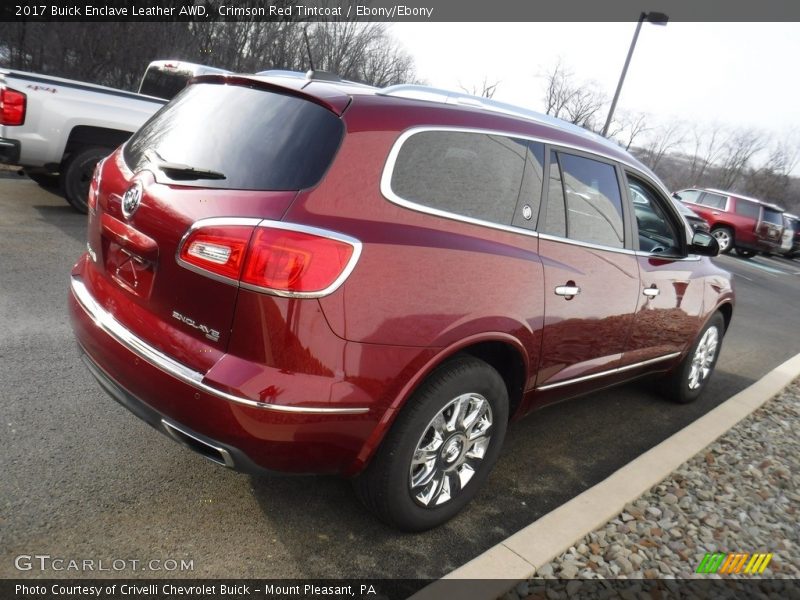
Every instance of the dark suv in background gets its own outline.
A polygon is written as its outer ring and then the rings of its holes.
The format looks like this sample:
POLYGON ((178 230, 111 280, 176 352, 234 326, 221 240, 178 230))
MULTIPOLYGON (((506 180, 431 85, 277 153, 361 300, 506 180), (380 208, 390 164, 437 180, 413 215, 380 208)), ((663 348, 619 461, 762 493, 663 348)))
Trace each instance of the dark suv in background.
POLYGON ((673 196, 689 206, 694 211, 707 221, 713 234, 719 243, 720 253, 728 253, 734 248, 739 256, 750 258, 758 252, 770 253, 779 251, 781 244, 784 224, 783 217, 783 209, 778 206, 734 193, 712 189, 686 189, 674 193, 673 196))
POLYGON ((353 478, 358 495, 382 520, 407 530, 427 529, 455 515, 479 489, 499 456, 508 422, 548 404, 645 375, 663 376, 662 390, 677 403, 695 401, 710 380, 734 306, 730 276, 707 259, 719 250, 711 234, 691 231, 655 175, 614 143, 563 121, 490 100, 417 86, 374 88, 314 77, 208 76, 198 78, 98 167, 90 187, 87 250, 72 270, 69 305, 76 336, 89 370, 115 399, 166 435, 219 464, 246 471, 334 473, 353 478))

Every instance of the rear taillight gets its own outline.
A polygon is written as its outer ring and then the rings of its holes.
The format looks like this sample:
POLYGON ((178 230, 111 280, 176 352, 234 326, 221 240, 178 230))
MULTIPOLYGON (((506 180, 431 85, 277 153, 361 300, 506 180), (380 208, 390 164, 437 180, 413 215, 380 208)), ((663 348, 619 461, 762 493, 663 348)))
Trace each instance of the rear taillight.
POLYGON ((101 179, 101 174, 105 158, 97 163, 90 184, 87 201, 88 207, 92 214, 96 214, 96 209, 98 198, 100 193, 101 179))
POLYGON ((237 283, 247 288, 279 295, 302 297, 318 297, 332 292, 346 279, 359 257, 361 245, 357 240, 334 232, 281 222, 244 219, 217 219, 213 218, 197 222, 181 243, 178 255, 179 262, 188 268, 237 283))
POLYGON ((0 88, 0 124, 10 126, 15 126, 22 125, 25 119, 26 105, 26 96, 25 94, 4 86, 0 88))
POLYGON ((254 225, 222 225, 215 225, 195 226, 183 240, 179 252, 179 258, 184 264, 233 281, 238 282, 240 277, 249 240, 253 232, 254 225))

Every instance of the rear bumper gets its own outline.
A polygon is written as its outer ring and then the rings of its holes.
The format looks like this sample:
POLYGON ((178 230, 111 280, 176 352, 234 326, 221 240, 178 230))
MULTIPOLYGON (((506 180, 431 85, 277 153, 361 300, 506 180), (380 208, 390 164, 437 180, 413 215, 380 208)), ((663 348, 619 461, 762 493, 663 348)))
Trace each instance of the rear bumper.
POLYGON ((20 141, 0 137, 0 163, 15 165, 19 164, 21 151, 20 141))
MULTIPOLYGON (((381 402, 363 406, 334 406, 322 407, 278 405, 236 395, 209 383, 203 375, 167 357, 125 328, 95 301, 79 276, 73 274, 69 298, 69 310, 75 334, 90 370, 102 386, 112 397, 145 421, 176 440, 216 462, 246 472, 327 473, 351 474, 363 466, 365 445, 386 413, 386 406, 381 402)), ((308 387, 319 391, 319 385, 304 386, 304 376, 298 373, 294 375, 294 396, 301 396, 308 387)), ((268 382, 271 369, 263 366, 263 376, 268 382)))

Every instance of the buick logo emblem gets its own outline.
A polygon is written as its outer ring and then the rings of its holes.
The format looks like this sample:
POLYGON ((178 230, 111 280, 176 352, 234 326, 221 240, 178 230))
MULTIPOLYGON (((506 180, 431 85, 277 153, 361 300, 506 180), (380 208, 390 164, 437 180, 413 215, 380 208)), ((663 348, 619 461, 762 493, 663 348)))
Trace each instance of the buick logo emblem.
POLYGON ((134 214, 140 205, 142 193, 142 186, 140 182, 135 182, 132 186, 127 189, 122 198, 122 212, 125 218, 128 219, 134 214))

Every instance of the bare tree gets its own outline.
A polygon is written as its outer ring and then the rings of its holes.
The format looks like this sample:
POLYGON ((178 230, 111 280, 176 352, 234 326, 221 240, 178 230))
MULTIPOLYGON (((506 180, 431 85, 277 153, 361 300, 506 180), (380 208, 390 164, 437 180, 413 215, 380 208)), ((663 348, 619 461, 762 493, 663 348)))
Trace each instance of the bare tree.
POLYGON ((543 74, 545 85, 543 98, 545 113, 592 130, 597 128, 596 118, 605 106, 607 102, 605 95, 599 90, 594 82, 588 81, 577 81, 573 72, 565 67, 560 59, 549 72, 543 74))
POLYGON ((731 133, 724 142, 720 155, 721 164, 717 176, 717 186, 723 189, 732 189, 746 171, 752 158, 766 146, 761 132, 751 129, 741 129, 731 133))
POLYGON ((494 95, 500 82, 496 81, 493 83, 489 83, 488 77, 484 76, 482 83, 478 85, 471 85, 469 88, 460 83, 458 87, 466 93, 475 96, 479 96, 487 98, 493 98, 494 95))
MULTIPOLYGON (((310 66, 302 38, 304 24, 297 22, 268 22, 240 20, 216 22, 109 22, 100 27, 92 23, 34 23, 22 21, 0 24, 0 65, 135 90, 148 62, 158 59, 174 59, 200 63, 240 72, 255 72, 270 69, 306 70, 310 66)), ((316 22, 310 29, 311 45, 316 67, 335 72, 344 78, 382 86, 417 80, 413 59, 391 36, 383 23, 342 22, 316 22)))
POLYGON ((760 167, 751 169, 744 180, 744 191, 754 196, 772 200, 786 205, 791 196, 792 180, 791 174, 800 160, 800 137, 795 130, 791 130, 785 134, 783 139, 774 140, 770 146, 766 161, 760 167))
POLYGON ((655 128, 651 131, 650 142, 645 146, 642 159, 645 164, 655 171, 664 157, 670 152, 679 148, 685 139, 684 126, 682 122, 675 120, 667 122, 664 126, 655 128))
POLYGON ((720 158, 723 148, 723 140, 725 136, 725 130, 720 124, 715 123, 710 126, 703 126, 695 124, 692 129, 692 147, 689 172, 690 185, 697 185, 701 183, 709 170, 720 158))

